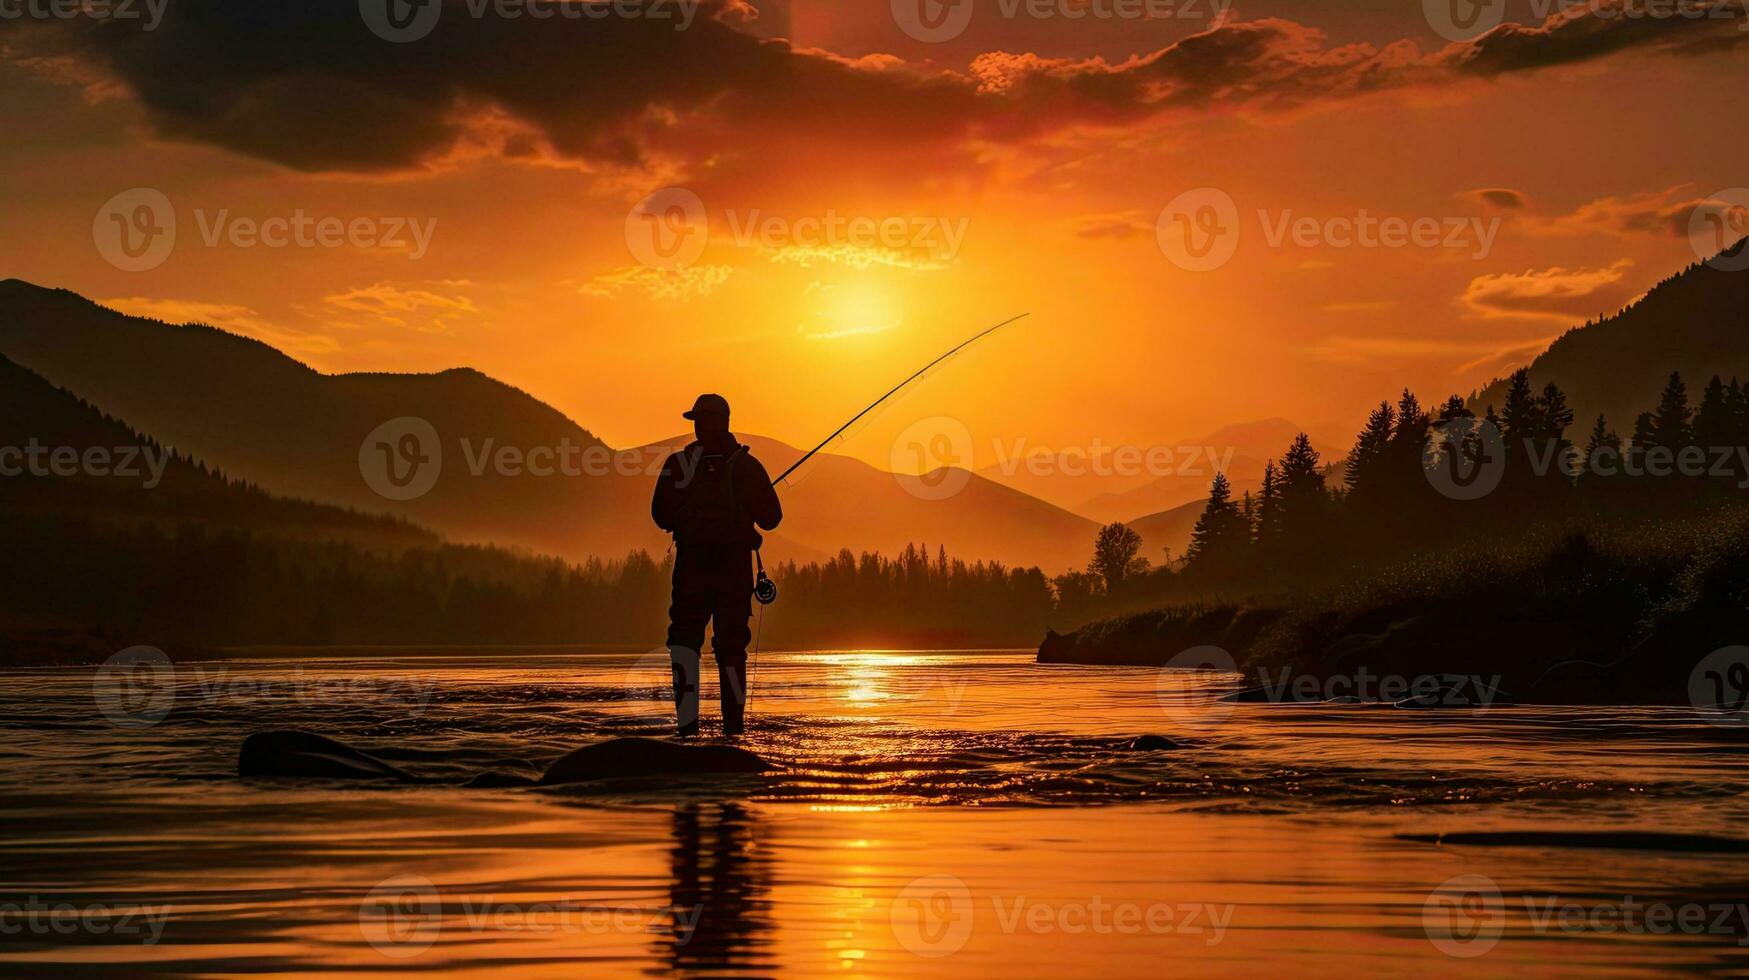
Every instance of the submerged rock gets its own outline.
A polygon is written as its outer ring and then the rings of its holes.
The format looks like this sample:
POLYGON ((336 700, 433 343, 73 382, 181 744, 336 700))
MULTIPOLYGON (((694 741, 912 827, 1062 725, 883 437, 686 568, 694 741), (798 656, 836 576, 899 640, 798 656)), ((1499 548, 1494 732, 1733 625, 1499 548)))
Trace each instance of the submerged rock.
POLYGON ((1165 736, 1156 734, 1147 734, 1137 737, 1130 741, 1128 748, 1133 751, 1147 751, 1168 750, 1182 748, 1181 744, 1165 736))
POLYGON ((286 777, 413 782, 413 777, 399 768, 324 736, 293 730, 255 733, 245 739, 239 754, 238 775, 244 777, 286 777))
POLYGON ((648 738, 629 737, 612 739, 581 747, 555 761, 537 783, 541 786, 604 779, 653 775, 752 774, 767 771, 774 767, 754 753, 734 746, 714 744, 693 745, 648 738))

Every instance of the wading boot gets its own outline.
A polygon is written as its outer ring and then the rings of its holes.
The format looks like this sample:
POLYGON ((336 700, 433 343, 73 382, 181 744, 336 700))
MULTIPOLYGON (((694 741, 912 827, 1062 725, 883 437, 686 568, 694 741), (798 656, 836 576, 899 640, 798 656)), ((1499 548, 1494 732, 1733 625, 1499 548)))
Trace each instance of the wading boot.
POLYGON ((683 738, 697 735, 699 713, 698 654, 678 648, 670 648, 672 682, 677 724, 677 735, 683 738))
POLYGON ((723 726, 723 734, 729 737, 738 736, 744 733, 744 712, 747 696, 745 663, 727 663, 719 661, 718 666, 723 726))

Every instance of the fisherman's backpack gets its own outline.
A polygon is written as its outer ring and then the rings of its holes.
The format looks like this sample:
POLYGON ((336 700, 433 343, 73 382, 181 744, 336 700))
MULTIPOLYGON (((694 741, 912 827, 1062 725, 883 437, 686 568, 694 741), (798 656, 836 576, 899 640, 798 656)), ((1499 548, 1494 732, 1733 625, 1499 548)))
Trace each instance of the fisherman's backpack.
POLYGON ((702 453, 684 490, 686 498, 679 510, 676 538, 687 541, 710 544, 750 544, 751 519, 736 498, 734 475, 736 464, 746 452, 746 446, 737 446, 731 453, 702 453))

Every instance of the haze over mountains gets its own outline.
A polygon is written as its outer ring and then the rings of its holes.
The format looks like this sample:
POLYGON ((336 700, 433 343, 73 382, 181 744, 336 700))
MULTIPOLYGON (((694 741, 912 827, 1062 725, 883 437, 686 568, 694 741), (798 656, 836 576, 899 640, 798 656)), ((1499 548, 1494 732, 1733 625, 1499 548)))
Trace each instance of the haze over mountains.
MULTIPOLYGON (((276 493, 408 517, 457 539, 517 546, 577 559, 644 549, 659 555, 668 543, 647 517, 650 487, 666 446, 615 451, 578 424, 526 393, 467 368, 432 374, 322 374, 265 344, 200 325, 175 326, 117 313, 69 292, 8 280, 0 283, 0 353, 156 439, 276 493), (361 473, 361 450, 384 423, 409 416, 429 423, 439 445, 435 483, 422 495, 394 501, 375 491, 361 473)), ((810 560, 845 548, 895 553, 910 541, 944 546, 957 555, 1060 570, 1084 564, 1096 527, 1091 521, 968 472, 927 474, 923 487, 963 482, 961 490, 938 500, 912 492, 895 476, 849 458, 822 455, 784 492, 791 516, 767 546, 767 561, 810 560)), ((774 440, 745 436, 775 475, 801 454, 774 440)), ((391 442, 384 450, 393 466, 412 465, 391 442)))
MULTIPOLYGON (((408 518, 459 540, 521 547, 578 560, 642 549, 660 556, 668 542, 647 520, 649 487, 662 458, 686 438, 619 451, 528 393, 464 367, 435 374, 322 374, 260 342, 199 325, 175 326, 116 313, 68 291, 0 281, 0 354, 145 436, 274 494, 408 518), (367 444, 383 424, 408 416, 429 422, 440 451, 430 491, 404 500, 386 498, 366 480, 362 456, 379 449, 396 464, 409 463, 398 443, 367 444), (533 449, 568 452, 578 470, 537 475, 533 449)), ((1279 457, 1300 427, 1274 418, 1229 427, 1177 446, 1168 472, 1094 471, 1084 460, 1061 457, 1036 470, 1020 458, 973 472, 943 468, 921 478, 898 477, 855 459, 823 453, 782 489, 788 520, 768 544, 767 561, 814 560, 847 549, 895 553, 911 542, 945 546, 954 556, 1039 566, 1051 573, 1084 566, 1099 522, 1124 519, 1144 535, 1144 556, 1158 563, 1164 548, 1181 557, 1215 469, 1225 467, 1237 495, 1257 487, 1265 459, 1279 457), (1079 476, 1062 472, 1065 462, 1087 469, 1079 476)), ((1535 387, 1552 380, 1567 392, 1579 416, 1572 439, 1601 411, 1619 434, 1630 433, 1634 415, 1651 407, 1671 371, 1683 372, 1693 398, 1713 374, 1749 377, 1749 274, 1699 265, 1671 277, 1621 314, 1570 331, 1530 365, 1535 387)), ((802 452, 777 440, 742 434, 774 475, 788 467, 802 452)), ((1318 439, 1327 464, 1341 460, 1347 440, 1318 439)), ((1497 382, 1476 396, 1478 410, 1504 398, 1497 382)), ((1424 403, 1435 404, 1445 393, 1423 392, 1424 403)))

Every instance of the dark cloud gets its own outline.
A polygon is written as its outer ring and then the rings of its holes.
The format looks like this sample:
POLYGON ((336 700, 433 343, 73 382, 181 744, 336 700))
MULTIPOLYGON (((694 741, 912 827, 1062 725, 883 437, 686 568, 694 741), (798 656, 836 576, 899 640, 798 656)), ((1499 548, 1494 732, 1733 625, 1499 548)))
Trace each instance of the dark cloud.
POLYGON ((1413 44, 1329 46, 1320 32, 1285 20, 1232 22, 1128 62, 1078 61, 996 52, 977 57, 967 72, 922 72, 887 55, 853 60, 794 48, 756 25, 749 0, 707 0, 687 30, 649 18, 547 19, 470 16, 464 0, 451 0, 430 36, 393 45, 370 33, 356 0, 174 0, 154 32, 121 22, 9 22, 0 32, 10 55, 71 59, 120 83, 143 107, 156 130, 165 137, 202 142, 304 170, 371 172, 406 170, 470 145, 517 158, 548 155, 588 165, 632 168, 657 155, 694 162, 726 155, 826 165, 860 149, 872 160, 922 161, 929 146, 953 153, 971 139, 1022 140, 1071 126, 1124 125, 1175 111, 1285 111, 1375 92, 1579 61, 1634 47, 1695 51, 1740 43, 1739 19, 1555 17, 1540 27, 1504 26, 1474 41, 1425 55, 1413 44))
POLYGON ((1523 210, 1529 206, 1528 200, 1521 192, 1508 188, 1483 188, 1471 192, 1470 196, 1487 207, 1500 210, 1523 210))
POLYGON ((1587 61, 1633 48, 1661 48, 1677 52, 1704 53, 1730 49, 1744 43, 1744 0, 1598 0, 1553 15, 1540 25, 1504 24, 1469 43, 1451 48, 1450 65, 1464 74, 1489 76, 1587 61))

